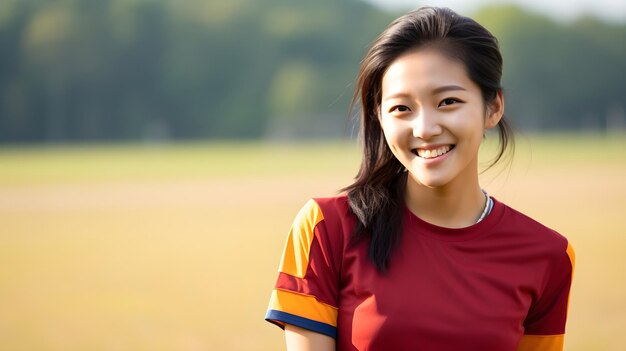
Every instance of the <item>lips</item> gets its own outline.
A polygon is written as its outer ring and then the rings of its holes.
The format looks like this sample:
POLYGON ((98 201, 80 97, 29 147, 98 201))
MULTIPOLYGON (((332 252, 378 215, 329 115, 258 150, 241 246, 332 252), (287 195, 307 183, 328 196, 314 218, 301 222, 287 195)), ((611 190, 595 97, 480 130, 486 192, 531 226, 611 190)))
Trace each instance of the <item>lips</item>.
POLYGON ((411 151, 420 158, 429 159, 435 158, 443 155, 447 153, 453 149, 455 145, 448 144, 450 145, 444 145, 435 147, 423 148, 416 148, 411 151))

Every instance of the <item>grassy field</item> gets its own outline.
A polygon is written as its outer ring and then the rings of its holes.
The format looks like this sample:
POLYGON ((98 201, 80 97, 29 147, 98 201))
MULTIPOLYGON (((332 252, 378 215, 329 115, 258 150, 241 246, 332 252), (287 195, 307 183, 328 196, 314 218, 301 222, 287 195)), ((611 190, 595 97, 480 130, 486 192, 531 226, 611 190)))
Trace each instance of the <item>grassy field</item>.
MULTIPOLYGON (((354 143, 269 144, 223 142, 167 145, 111 145, 0 148, 0 350, 282 350, 283 337, 279 329, 262 320, 274 280, 283 242, 294 215, 309 197, 331 195, 349 183, 357 168, 359 152, 354 143)), ((566 235, 576 248, 577 260, 566 343, 566 350, 622 350, 626 321, 626 137, 560 135, 521 137, 511 167, 497 167, 482 175, 482 184, 492 195, 566 235)))

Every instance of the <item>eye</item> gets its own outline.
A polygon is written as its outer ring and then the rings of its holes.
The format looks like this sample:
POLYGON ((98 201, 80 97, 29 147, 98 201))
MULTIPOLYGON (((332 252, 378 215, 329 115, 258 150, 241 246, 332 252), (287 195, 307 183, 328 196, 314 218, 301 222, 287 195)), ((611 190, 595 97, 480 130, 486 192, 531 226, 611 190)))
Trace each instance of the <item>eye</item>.
POLYGON ((389 112, 409 112, 410 110, 411 109, 404 105, 395 105, 389 109, 389 112))
POLYGON ((440 102, 439 107, 452 105, 463 101, 460 100, 455 98, 447 98, 445 99, 444 99, 440 102))

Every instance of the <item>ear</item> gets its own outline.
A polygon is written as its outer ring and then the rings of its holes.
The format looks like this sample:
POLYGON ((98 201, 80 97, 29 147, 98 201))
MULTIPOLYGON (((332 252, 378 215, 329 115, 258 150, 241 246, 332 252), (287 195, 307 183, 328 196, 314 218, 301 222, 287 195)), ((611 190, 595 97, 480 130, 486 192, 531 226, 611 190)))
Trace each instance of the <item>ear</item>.
POLYGON ((487 105, 486 110, 487 114, 485 122, 485 128, 490 129, 496 127, 500 120, 504 114, 504 98, 502 92, 502 90, 498 90, 496 96, 487 105))

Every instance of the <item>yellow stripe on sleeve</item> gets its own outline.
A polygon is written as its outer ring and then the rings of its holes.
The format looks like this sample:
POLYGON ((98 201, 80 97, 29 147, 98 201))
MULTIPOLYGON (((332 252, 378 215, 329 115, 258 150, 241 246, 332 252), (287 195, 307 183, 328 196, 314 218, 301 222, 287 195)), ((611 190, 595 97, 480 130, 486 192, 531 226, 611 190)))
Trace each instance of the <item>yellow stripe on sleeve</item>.
POLYGON ((268 309, 281 311, 336 327, 337 325, 337 308, 318 301, 315 297, 288 291, 274 289, 270 301, 268 309))
POLYGON ((559 335, 523 335, 520 343, 518 347, 518 351, 562 351, 564 342, 564 333, 559 335))
POLYGON ((281 272, 300 278, 304 278, 308 265, 310 248, 314 237, 314 230, 318 223, 324 219, 321 210, 316 202, 311 199, 305 204, 296 217, 290 231, 286 242, 282 259, 279 268, 281 272))

